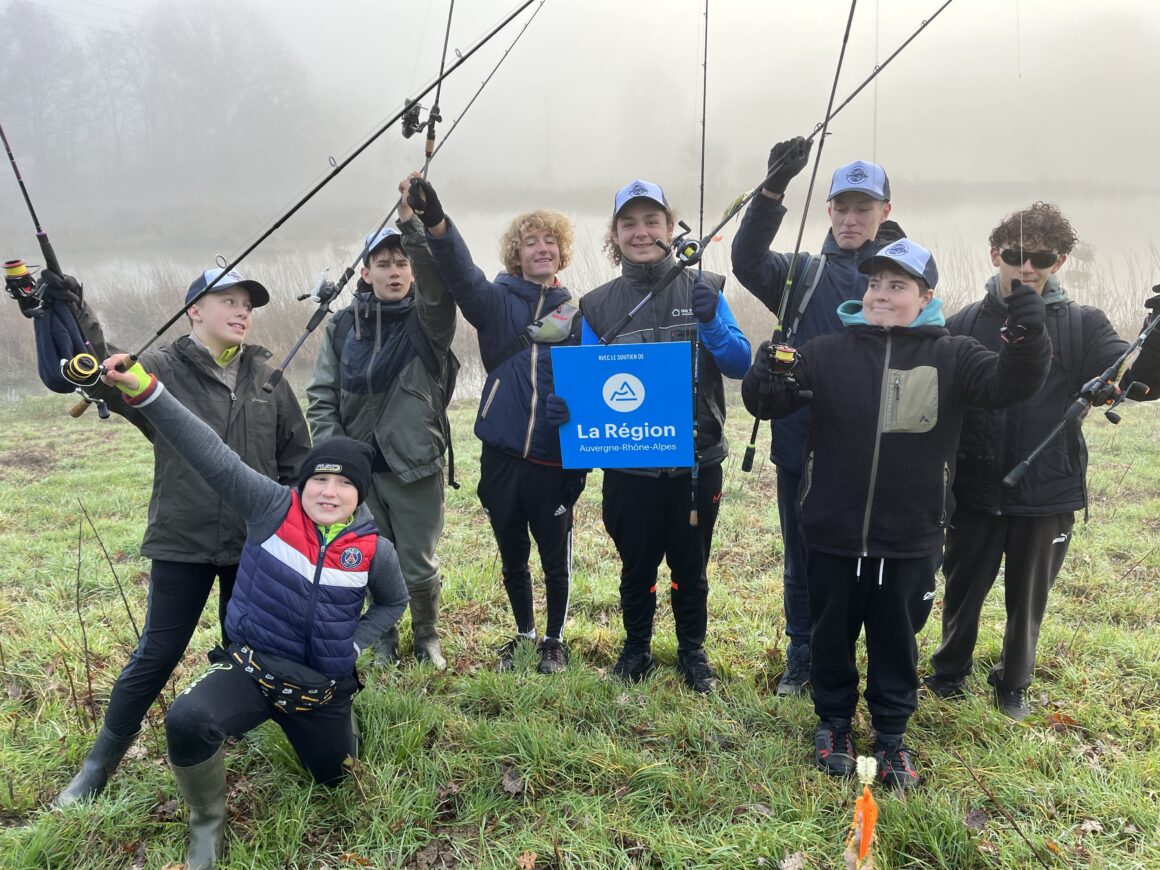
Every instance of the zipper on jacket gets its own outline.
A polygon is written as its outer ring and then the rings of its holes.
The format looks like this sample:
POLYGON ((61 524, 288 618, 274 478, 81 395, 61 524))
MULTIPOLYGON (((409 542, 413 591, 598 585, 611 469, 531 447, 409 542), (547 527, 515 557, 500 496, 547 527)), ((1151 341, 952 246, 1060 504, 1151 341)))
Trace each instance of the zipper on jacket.
POLYGON ((949 463, 944 461, 943 473, 941 511, 939 523, 940 527, 946 527, 948 523, 947 510, 947 498, 949 486, 949 463))
POLYGON ((501 381, 498 377, 494 382, 483 407, 480 413, 480 419, 486 419, 489 410, 495 397, 501 382, 501 381))
MULTIPOLYGON (((533 435, 538 399, 538 363, 539 345, 532 341, 531 348, 529 375, 531 387, 531 396, 529 416, 522 456, 526 459, 529 454, 533 435)), ((547 287, 542 285, 539 299, 533 317, 533 322, 540 319, 542 308, 546 298, 547 287)))
POLYGON ((898 421, 900 398, 900 390, 901 380, 900 376, 896 376, 893 383, 894 402, 892 407, 891 416, 891 422, 892 428, 896 428, 898 421))
MULTIPOLYGON (((326 553, 329 544, 324 538, 320 530, 315 526, 316 534, 320 542, 320 548, 314 575, 308 609, 308 617, 306 625, 304 648, 304 664, 313 668, 312 639, 315 617, 317 600, 320 588, 320 580, 326 553)), ((341 538, 344 534, 340 534, 334 540, 341 538)))
POLYGON ((883 432, 883 424, 888 397, 889 382, 888 377, 891 352, 892 333, 887 329, 880 398, 880 404, 869 481, 869 485, 864 513, 862 532, 862 557, 868 557, 868 532, 871 519, 872 505, 876 482, 880 453, 881 439, 883 432))

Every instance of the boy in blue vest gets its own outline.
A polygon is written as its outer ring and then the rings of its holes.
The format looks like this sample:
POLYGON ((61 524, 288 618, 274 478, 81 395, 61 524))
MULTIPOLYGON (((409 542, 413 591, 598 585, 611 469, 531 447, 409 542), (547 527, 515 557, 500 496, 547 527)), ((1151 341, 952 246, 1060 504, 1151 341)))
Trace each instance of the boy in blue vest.
POLYGON ((364 501, 370 484, 373 450, 369 445, 341 436, 319 442, 303 460, 296 489, 277 483, 248 467, 212 430, 178 402, 139 362, 123 374, 114 368, 126 355, 106 359, 106 383, 117 387, 132 405, 246 521, 247 535, 225 623, 232 643, 211 653, 211 667, 176 699, 166 717, 168 756, 178 787, 189 807, 191 840, 185 863, 187 870, 213 867, 222 852, 226 814, 226 776, 223 744, 227 737, 239 737, 268 719, 276 720, 315 782, 335 785, 345 774, 344 761, 357 751, 351 700, 360 687, 354 664, 360 652, 397 622, 409 600, 394 545, 379 535, 364 501), (372 605, 362 612, 369 592, 372 605))
POLYGON ((832 776, 854 775, 856 754, 851 727, 858 699, 857 638, 865 625, 868 668, 865 695, 875 733, 874 749, 880 782, 902 789, 915 787, 920 780, 903 739, 917 700, 917 636, 931 611, 946 522, 954 510, 953 484, 959 436, 967 406, 999 407, 1023 400, 1038 390, 1051 359, 1042 298, 1033 288, 1019 283, 1007 299, 1005 337, 998 354, 970 338, 949 336, 934 289, 939 275, 929 250, 904 238, 861 263, 858 270, 870 278, 863 300, 846 300, 836 309, 845 329, 807 341, 791 369, 774 369, 768 344, 763 345, 741 388, 747 409, 760 419, 782 418, 809 403, 812 416, 797 507, 804 550, 811 619, 811 684, 819 723, 814 737, 817 766, 832 776))

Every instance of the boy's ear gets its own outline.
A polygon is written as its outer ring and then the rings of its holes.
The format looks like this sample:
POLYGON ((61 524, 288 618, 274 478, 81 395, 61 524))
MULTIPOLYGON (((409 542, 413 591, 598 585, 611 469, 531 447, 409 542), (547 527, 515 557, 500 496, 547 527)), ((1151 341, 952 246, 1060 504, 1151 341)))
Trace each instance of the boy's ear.
POLYGON ((360 278, 364 281, 369 281, 370 272, 368 268, 365 264, 360 265, 360 278))
POLYGON ((934 290, 928 287, 920 296, 920 304, 921 308, 925 308, 932 300, 934 296, 934 290))

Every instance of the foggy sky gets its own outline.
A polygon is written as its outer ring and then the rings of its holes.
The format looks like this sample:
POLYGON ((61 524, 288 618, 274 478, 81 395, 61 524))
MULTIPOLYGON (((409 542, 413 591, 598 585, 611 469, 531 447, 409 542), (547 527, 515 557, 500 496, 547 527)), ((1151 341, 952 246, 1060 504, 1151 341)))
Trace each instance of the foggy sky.
MULTIPOLYGON (((1085 237, 1104 245, 1143 245, 1152 239, 1159 181, 1153 169, 1160 125, 1153 104, 1160 73, 1160 5, 1132 0, 956 0, 831 124, 811 208, 809 238, 824 231, 824 193, 830 170, 857 157, 882 162, 890 172, 896 204, 910 202, 909 232, 921 240, 961 236, 975 244, 1004 213, 1038 198, 1061 203, 1085 237)), ((490 214, 546 205, 591 216, 608 209, 615 189, 636 176, 658 181, 687 219, 697 213, 703 0, 550 0, 430 171, 450 213, 490 214)), ((301 98, 330 112, 289 155, 284 140, 258 141, 262 162, 279 170, 208 244, 213 250, 236 250, 266 224, 320 175, 437 74, 447 3, 364 0, 238 0, 239 51, 257 44, 288 53, 306 70, 301 98)), ((850 5, 832 0, 710 0, 706 215, 712 222, 736 195, 760 181, 771 143, 811 131, 823 117, 850 5)), ((338 234, 356 237, 382 217, 399 177, 422 161, 422 137, 405 140, 391 129, 303 212, 299 234, 324 218, 338 234)), ((936 0, 863 0, 856 9, 837 95, 839 102, 940 5, 936 0)), ((36 0, 81 40, 113 29, 130 38, 160 13, 149 0, 36 0)), ((522 17, 447 81, 442 93, 443 133, 514 36, 522 17)), ((458 0, 450 45, 463 51, 517 4, 514 0, 458 0)), ((84 213, 115 234, 107 201, 86 201, 84 191, 61 191, 25 170, 31 188, 54 207, 48 225, 84 213)), ((27 241, 27 217, 7 167, 0 170, 0 242, 27 241)), ((156 228, 157 257, 182 244, 181 201, 151 202, 145 188, 133 200, 170 216, 156 228)), ((228 143, 217 142, 224 162, 213 178, 189 179, 191 199, 255 168, 232 159, 228 143)), ((34 166, 36 143, 21 134, 21 118, 1 118, 21 157, 34 166)), ((805 195, 807 173, 792 186, 787 202, 796 225, 805 195)), ((184 6, 220 15, 223 6, 209 0, 187 0, 184 6)), ((498 219, 478 221, 479 232, 499 233, 498 219)), ((52 76, 56 60, 46 51, 43 75, 52 76)), ((293 97, 281 110, 295 112, 293 97)))

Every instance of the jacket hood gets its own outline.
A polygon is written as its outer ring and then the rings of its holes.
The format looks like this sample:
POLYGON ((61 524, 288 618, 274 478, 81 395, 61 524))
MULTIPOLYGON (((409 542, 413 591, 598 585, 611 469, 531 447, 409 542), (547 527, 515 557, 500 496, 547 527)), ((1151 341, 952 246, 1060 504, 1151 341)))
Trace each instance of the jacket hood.
MULTIPOLYGON (((537 301, 544 286, 527 280, 522 277, 505 271, 498 274, 495 279, 494 283, 501 285, 510 292, 523 298, 533 303, 537 301)), ((548 293, 554 295, 561 294, 558 304, 571 297, 570 291, 558 282, 547 287, 548 293)))
MULTIPOLYGON (((1048 276, 1042 295, 1045 305, 1066 301, 1068 296, 1057 275, 1048 276)), ((1006 309, 1006 301, 999 284, 999 275, 991 275, 986 284, 987 296, 1002 309, 1006 309)))
MULTIPOLYGON (((942 310, 943 304, 940 298, 934 297, 911 323, 901 328, 915 328, 925 326, 945 326, 945 318, 942 310)), ((863 314, 863 303, 859 300, 848 300, 840 305, 837 310, 844 326, 870 326, 863 314)))

